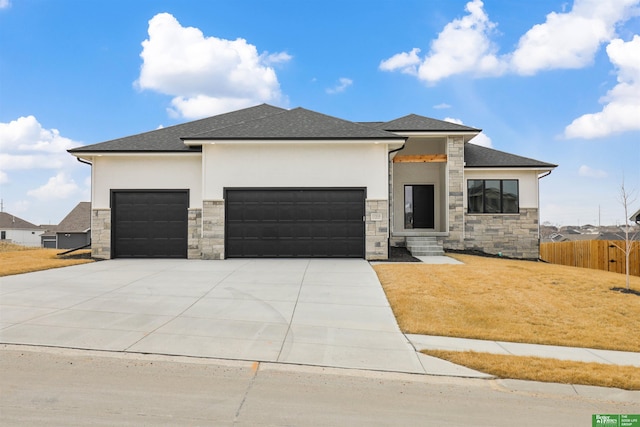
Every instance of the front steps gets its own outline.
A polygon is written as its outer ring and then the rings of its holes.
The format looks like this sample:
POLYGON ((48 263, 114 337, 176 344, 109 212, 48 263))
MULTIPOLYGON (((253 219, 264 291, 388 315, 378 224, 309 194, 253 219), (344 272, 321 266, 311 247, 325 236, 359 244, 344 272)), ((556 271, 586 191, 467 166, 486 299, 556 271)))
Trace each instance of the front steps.
POLYGON ((407 248, 413 256, 444 256, 445 254, 442 245, 438 242, 436 237, 406 237, 406 244, 407 248))

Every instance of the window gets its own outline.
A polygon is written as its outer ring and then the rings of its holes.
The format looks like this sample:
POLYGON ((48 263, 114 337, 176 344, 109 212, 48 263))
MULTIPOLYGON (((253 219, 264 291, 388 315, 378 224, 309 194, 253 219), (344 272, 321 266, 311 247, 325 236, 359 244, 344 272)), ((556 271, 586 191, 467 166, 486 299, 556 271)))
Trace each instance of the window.
POLYGON ((519 201, 518 180, 468 180, 468 213, 519 213, 519 201))
POLYGON ((6 231, 1 231, 0 234, 0 239, 2 240, 6 240, 6 231))

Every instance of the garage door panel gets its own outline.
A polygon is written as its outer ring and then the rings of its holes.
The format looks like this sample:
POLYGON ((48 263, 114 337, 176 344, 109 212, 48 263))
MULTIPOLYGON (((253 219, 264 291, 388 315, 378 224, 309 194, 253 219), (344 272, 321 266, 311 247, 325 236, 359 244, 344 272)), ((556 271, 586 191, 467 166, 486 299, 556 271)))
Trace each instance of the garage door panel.
POLYGON ((226 257, 364 257, 364 189, 274 189, 256 190, 228 189, 226 193, 226 257))
POLYGON ((112 233, 113 257, 141 258, 186 258, 187 252, 187 237, 188 191, 141 191, 113 191, 112 196, 112 233))

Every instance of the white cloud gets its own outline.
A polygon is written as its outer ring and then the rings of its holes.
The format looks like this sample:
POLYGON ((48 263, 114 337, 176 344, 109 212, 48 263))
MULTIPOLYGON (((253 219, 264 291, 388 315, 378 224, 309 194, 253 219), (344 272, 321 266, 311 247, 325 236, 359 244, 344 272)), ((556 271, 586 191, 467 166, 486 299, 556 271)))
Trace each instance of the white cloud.
POLYGON ((418 76, 417 68, 421 61, 420 57, 417 55, 421 52, 419 48, 414 48, 409 52, 402 52, 394 55, 388 59, 380 62, 379 69, 383 71, 394 71, 399 70, 404 73, 418 76))
POLYGON ((21 117, 8 123, 0 123, 0 148, 3 152, 16 151, 24 152, 31 151, 54 153, 60 153, 80 145, 82 145, 66 137, 62 137, 57 129, 44 129, 34 116, 21 117))
POLYGON ((4 184, 10 181, 7 174, 1 170, 0 171, 0 184, 4 184))
POLYGON ((535 25, 520 38, 517 49, 513 53, 511 57, 511 66, 516 74, 530 75, 542 70, 553 69, 582 68, 592 63, 600 45, 614 37, 616 24, 627 19, 633 6, 638 4, 638 0, 576 0, 570 12, 566 13, 560 13, 552 12, 548 14, 544 23, 535 25))
POLYGON ((597 138, 627 131, 640 130, 640 36, 635 35, 631 41, 625 42, 620 39, 615 39, 607 46, 606 50, 611 62, 617 69, 617 78, 618 84, 607 93, 600 101, 605 104, 602 111, 583 115, 577 118, 565 128, 564 136, 568 138, 597 138))
MULTIPOLYGON (((493 148, 491 138, 485 134, 486 133, 481 132, 471 139, 469 143, 489 148, 493 148)), ((461 119, 447 117, 442 120, 444 121, 461 125, 465 125, 461 119)))
POLYGON ((398 71, 412 75, 429 84, 434 84, 440 80, 458 74, 469 74, 476 77, 497 76, 509 73, 521 75, 531 75, 543 70, 574 68, 582 68, 592 63, 600 46, 615 37, 616 25, 637 14, 640 0, 576 0, 569 12, 550 12, 543 23, 535 25, 521 37, 515 51, 498 56, 498 47, 491 39, 497 25, 489 19, 481 0, 472 0, 464 7, 468 14, 447 24, 431 44, 429 52, 424 58, 419 57, 420 49, 416 47, 409 52, 401 52, 380 63, 379 69, 383 71, 398 71))
POLYGON ((479 75, 498 75, 504 72, 505 66, 496 55, 497 48, 491 41, 489 37, 497 25, 490 21, 483 8, 483 2, 479 0, 473 0, 466 4, 465 9, 468 14, 447 24, 437 37, 431 44, 429 53, 421 60, 418 55, 421 49, 415 48, 410 52, 399 53, 386 60, 382 61, 379 68, 384 71, 399 71, 416 76, 420 79, 431 84, 455 74, 468 73, 479 75))
POLYGON ((451 108, 451 105, 450 105, 446 103, 439 103, 441 104, 434 105, 433 108, 436 109, 446 109, 451 108))
POLYGON ((602 178, 606 178, 608 175, 605 171, 601 170, 593 169, 586 165, 581 165, 578 171, 578 175, 583 177, 602 178))
POLYGON ((0 9, 6 9, 11 7, 11 3, 10 0, 0 0, 0 9))
POLYGON ((139 78, 135 84, 141 89, 147 89, 174 96, 172 103, 173 113, 188 118, 196 118, 266 102, 278 103, 283 99, 275 71, 270 65, 289 61, 292 57, 286 53, 258 54, 257 48, 243 39, 229 40, 213 37, 205 37, 200 29, 192 27, 183 27, 171 14, 162 13, 154 16, 149 22, 148 32, 149 38, 142 42, 143 49, 140 55, 143 60, 139 78))
POLYGON ((481 146, 489 148, 493 148, 492 141, 490 137, 485 134, 486 133, 481 132, 481 133, 472 138, 469 142, 470 143, 481 146))
POLYGON ((334 87, 326 89, 327 94, 335 94, 340 93, 345 91, 347 87, 351 86, 353 84, 353 80, 346 78, 342 77, 344 78, 340 78, 338 82, 334 87))
POLYGON ((55 169, 75 167, 76 162, 66 151, 82 144, 62 136, 57 129, 44 129, 34 116, 28 116, 19 118, 8 123, 0 123, 0 171, 2 171, 4 183, 10 181, 10 176, 6 171, 36 169, 55 169))
POLYGON ((73 179, 65 172, 59 172, 58 174, 50 178, 47 183, 40 187, 27 192, 27 195, 31 196, 42 201, 58 199, 64 199, 75 195, 80 189, 73 179))
POLYGON ((460 119, 452 118, 450 117, 446 117, 442 120, 444 121, 456 124, 463 125, 463 121, 460 119))

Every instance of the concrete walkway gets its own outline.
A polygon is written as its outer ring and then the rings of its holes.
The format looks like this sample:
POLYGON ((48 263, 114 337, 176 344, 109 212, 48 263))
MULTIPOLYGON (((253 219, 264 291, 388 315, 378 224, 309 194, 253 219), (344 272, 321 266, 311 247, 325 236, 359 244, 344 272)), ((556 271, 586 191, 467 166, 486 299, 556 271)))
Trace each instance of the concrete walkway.
POLYGON ((543 345, 459 338, 406 334, 407 337, 418 351, 423 350, 437 350, 470 351, 505 355, 528 356, 533 356, 556 359, 617 365, 640 366, 640 353, 559 346, 543 345))

